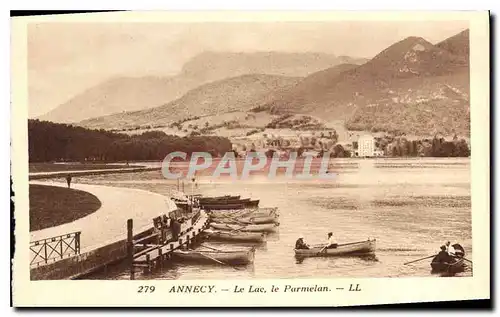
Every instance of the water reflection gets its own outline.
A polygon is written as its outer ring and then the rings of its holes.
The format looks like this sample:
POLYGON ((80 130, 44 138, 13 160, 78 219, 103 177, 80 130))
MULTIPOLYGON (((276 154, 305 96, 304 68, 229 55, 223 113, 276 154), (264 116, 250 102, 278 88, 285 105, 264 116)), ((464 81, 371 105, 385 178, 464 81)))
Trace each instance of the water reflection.
MULTIPOLYGON (((349 166, 350 173, 343 173, 341 165, 338 176, 334 181, 304 182, 277 179, 272 181, 260 177, 258 181, 236 182, 226 181, 201 183, 195 193, 215 196, 223 194, 238 195, 261 200, 260 207, 279 207, 280 225, 277 232, 268 235, 266 244, 257 245, 254 264, 237 271, 221 265, 190 265, 182 263, 167 264, 161 271, 148 276, 140 274, 135 278, 182 279, 230 279, 267 278, 378 277, 430 276, 430 261, 423 261, 409 265, 402 264, 432 254, 447 240, 459 242, 466 250, 468 259, 472 256, 470 185, 469 161, 462 159, 427 159, 421 162, 417 160, 386 160, 383 165, 355 167, 349 166), (374 257, 329 257, 297 259, 293 249, 298 235, 303 234, 308 244, 324 243, 326 234, 333 231, 339 243, 359 241, 369 238, 377 238, 377 248, 374 257)), ((161 173, 147 172, 142 173, 82 177, 76 181, 91 183, 136 188, 169 195, 176 184, 162 179, 161 173)), ((128 278, 127 267, 119 267, 99 276, 100 278, 117 279, 128 278)), ((247 245, 210 241, 216 248, 235 248, 247 245)), ((467 270, 456 276, 470 276, 473 270, 467 270)))

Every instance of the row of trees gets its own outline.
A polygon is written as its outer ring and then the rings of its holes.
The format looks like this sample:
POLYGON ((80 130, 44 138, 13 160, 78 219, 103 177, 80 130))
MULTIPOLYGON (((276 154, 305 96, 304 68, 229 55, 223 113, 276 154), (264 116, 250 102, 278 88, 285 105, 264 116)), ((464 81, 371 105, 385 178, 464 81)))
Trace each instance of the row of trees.
POLYGON ((467 142, 463 139, 459 139, 456 137, 451 141, 447 141, 442 137, 436 135, 433 139, 413 140, 408 140, 404 137, 400 137, 392 139, 377 139, 376 146, 384 150, 385 155, 399 157, 414 157, 418 156, 425 157, 470 157, 470 150, 467 142))
POLYGON ((151 131, 136 135, 129 135, 100 130, 92 130, 81 127, 36 120, 29 120, 28 124, 29 148, 29 156, 30 162, 69 161, 122 161, 145 160, 161 160, 168 154, 175 151, 182 151, 188 154, 197 151, 209 152, 214 156, 220 156, 232 149, 232 144, 227 138, 214 136, 195 136, 183 137, 168 135, 160 131, 151 131))

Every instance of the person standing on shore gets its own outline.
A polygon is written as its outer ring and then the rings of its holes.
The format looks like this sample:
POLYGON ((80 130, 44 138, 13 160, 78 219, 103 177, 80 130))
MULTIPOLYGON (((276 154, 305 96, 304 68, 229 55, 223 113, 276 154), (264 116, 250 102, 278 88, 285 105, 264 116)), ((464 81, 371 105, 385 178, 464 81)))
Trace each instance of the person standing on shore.
POLYGON ((72 178, 71 174, 68 174, 66 177, 67 185, 69 189, 70 187, 70 186, 72 178))

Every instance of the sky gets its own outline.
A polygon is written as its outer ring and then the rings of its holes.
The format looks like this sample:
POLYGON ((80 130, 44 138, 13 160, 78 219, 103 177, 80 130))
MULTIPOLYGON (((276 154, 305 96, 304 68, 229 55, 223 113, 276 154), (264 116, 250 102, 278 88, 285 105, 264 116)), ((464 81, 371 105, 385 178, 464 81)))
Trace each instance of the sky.
POLYGON ((468 21, 382 22, 378 21, 366 22, 332 22, 214 23, 82 23, 55 22, 33 23, 28 26, 28 62, 29 116, 34 117, 44 114, 87 89, 111 78, 119 76, 173 76, 180 71, 184 63, 194 56, 205 51, 251 52, 260 51, 304 52, 319 52, 360 57, 370 58, 392 44, 409 36, 420 36, 432 43, 437 43, 468 28, 468 21))

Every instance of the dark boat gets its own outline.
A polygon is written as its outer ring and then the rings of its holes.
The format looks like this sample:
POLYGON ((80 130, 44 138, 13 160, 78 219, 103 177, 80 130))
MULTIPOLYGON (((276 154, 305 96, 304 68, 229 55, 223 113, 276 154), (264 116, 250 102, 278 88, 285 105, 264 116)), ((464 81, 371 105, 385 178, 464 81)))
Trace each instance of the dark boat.
POLYGON ((226 204, 226 205, 239 204, 246 204, 250 202, 250 201, 249 197, 248 199, 231 199, 225 200, 207 201, 204 200, 198 202, 202 206, 206 204, 217 204, 221 205, 226 204))
POLYGON ((455 257, 451 261, 447 262, 439 262, 436 255, 433 259, 431 263, 432 273, 447 273, 451 275, 462 272, 464 272, 467 266, 465 262, 464 263, 465 249, 459 244, 455 244, 451 246, 455 249, 455 257))
POLYGON ((246 204, 245 202, 245 206, 249 208, 254 207, 258 207, 260 200, 249 200, 246 204))
POLYGON ((233 196, 227 195, 225 196, 207 197, 197 197, 198 201, 203 202, 207 201, 208 202, 221 201, 232 200, 236 200, 240 199, 240 196, 233 196))
POLYGON ((432 272, 435 273, 443 273, 454 274, 458 273, 463 272, 465 271, 466 265, 463 258, 458 258, 454 261, 450 263, 446 262, 437 262, 433 260, 431 263, 432 272))
POLYGON ((210 210, 227 210, 244 209, 246 205, 242 204, 204 204, 200 206, 203 208, 201 209, 210 210))

